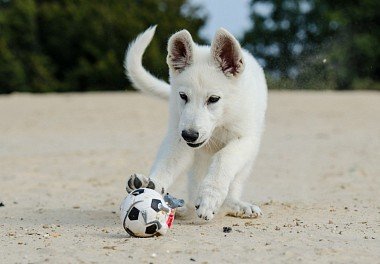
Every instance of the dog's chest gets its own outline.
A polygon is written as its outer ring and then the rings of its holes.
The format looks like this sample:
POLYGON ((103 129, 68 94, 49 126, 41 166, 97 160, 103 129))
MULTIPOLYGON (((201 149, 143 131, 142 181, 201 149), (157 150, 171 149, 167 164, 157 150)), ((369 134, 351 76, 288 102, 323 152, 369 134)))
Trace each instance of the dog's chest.
POLYGON ((209 141, 206 146, 202 149, 207 152, 210 153, 215 153, 217 152, 226 146, 228 142, 232 140, 235 136, 233 132, 230 131, 223 127, 218 127, 217 129, 216 127, 209 141))

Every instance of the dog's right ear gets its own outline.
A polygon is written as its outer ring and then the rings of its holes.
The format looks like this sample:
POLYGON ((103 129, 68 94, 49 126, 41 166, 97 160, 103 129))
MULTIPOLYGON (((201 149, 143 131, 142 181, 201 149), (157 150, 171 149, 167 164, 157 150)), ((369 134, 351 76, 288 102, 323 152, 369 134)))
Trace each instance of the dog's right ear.
POLYGON ((213 41, 211 47, 211 53, 214 61, 219 69, 223 72, 225 76, 230 77, 235 77, 242 73, 245 66, 242 51, 239 43, 232 34, 230 34, 226 29, 220 28, 216 33, 213 41))
POLYGON ((193 42, 192 38, 190 34, 187 30, 181 30, 170 37, 168 44, 168 48, 167 63, 170 69, 177 73, 179 73, 185 70, 185 68, 192 64, 193 60, 193 42))

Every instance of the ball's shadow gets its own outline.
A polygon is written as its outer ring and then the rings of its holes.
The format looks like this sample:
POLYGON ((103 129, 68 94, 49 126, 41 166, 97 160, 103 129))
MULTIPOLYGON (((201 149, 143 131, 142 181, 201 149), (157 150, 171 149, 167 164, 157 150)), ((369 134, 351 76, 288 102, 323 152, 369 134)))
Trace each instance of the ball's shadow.
POLYGON ((8 222, 14 222, 27 223, 27 225, 56 225, 65 226, 69 228, 75 226, 88 226, 111 227, 119 223, 119 217, 116 211, 79 209, 59 208, 55 209, 47 208, 33 209, 17 208, 12 211, 12 218, 6 217, 1 221, 5 224, 8 222))

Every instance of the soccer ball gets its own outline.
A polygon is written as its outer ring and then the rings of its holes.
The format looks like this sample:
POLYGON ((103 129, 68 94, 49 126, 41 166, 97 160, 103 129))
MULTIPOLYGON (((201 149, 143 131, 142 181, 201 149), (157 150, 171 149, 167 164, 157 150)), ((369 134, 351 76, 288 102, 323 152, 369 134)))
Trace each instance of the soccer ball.
POLYGON ((159 234, 165 234, 173 219, 172 219, 171 215, 174 217, 172 209, 168 207, 161 195, 157 192, 151 189, 145 188, 141 188, 135 190, 126 196, 120 207, 121 212, 120 217, 126 232, 130 235, 136 237, 150 237, 159 234))

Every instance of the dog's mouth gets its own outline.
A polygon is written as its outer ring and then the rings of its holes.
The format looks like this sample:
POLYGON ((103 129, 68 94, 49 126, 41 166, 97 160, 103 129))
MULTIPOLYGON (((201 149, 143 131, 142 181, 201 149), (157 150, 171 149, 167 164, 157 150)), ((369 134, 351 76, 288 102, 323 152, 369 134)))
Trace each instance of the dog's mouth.
POLYGON ((196 148, 201 146, 205 143, 206 139, 205 141, 198 143, 194 143, 196 144, 192 143, 186 142, 188 146, 193 147, 191 148, 196 148))

